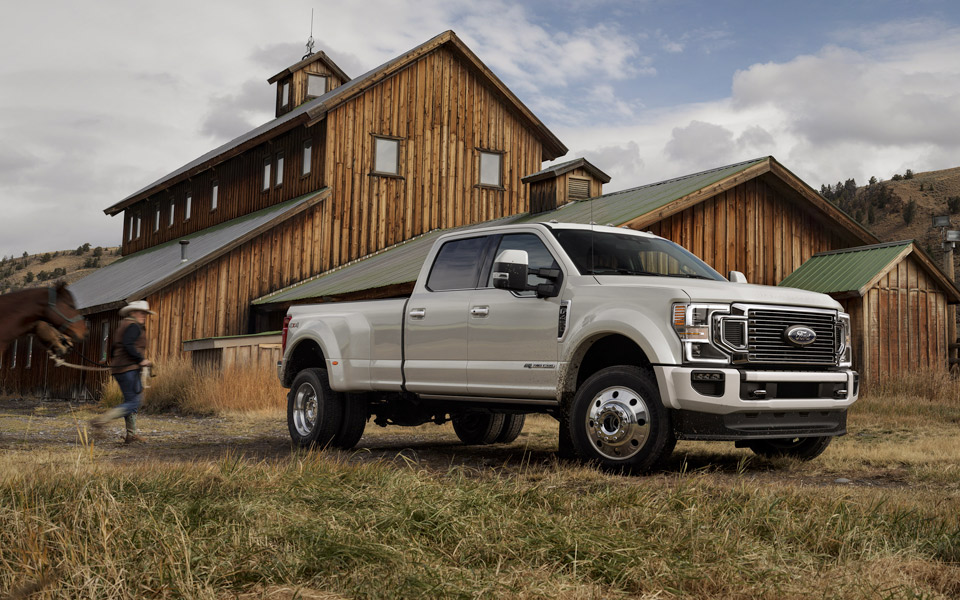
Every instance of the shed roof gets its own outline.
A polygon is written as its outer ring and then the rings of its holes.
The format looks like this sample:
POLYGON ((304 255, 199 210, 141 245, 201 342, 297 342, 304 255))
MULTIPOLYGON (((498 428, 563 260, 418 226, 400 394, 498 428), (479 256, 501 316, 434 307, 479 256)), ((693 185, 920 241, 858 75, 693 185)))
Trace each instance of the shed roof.
POLYGON ((525 176, 520 180, 524 183, 532 183, 543 180, 557 177, 578 168, 583 168, 595 178, 603 183, 608 183, 611 177, 582 157, 573 160, 567 161, 553 165, 535 173, 525 176))
POLYGON ((190 177, 298 126, 309 126, 323 119, 327 112, 362 93, 427 54, 443 46, 450 48, 493 86, 499 96, 515 109, 531 126, 543 145, 545 159, 552 159, 567 153, 567 148, 482 62, 452 31, 449 30, 358 77, 347 82, 320 96, 302 104, 291 111, 244 134, 216 148, 157 180, 103 211, 109 215, 117 214, 129 206, 168 186, 190 177))
MULTIPOLYGON (((779 164, 771 157, 764 157, 597 197, 592 199, 573 202, 549 212, 533 214, 528 213, 470 226, 471 228, 503 224, 549 222, 592 223, 634 226, 659 220, 683 209, 676 206, 697 202, 749 179, 771 170, 771 164, 779 164)), ((453 230, 436 230, 410 241, 402 243, 254 301, 254 304, 284 303, 322 297, 342 295, 414 282, 435 238, 440 234, 453 230)), ((857 225, 863 238, 876 241, 874 237, 857 225)), ((854 221, 841 212, 842 218, 854 221)), ((824 204, 828 203, 817 195, 824 204)))
POLYGON ((299 197, 144 250, 122 258, 69 286, 78 309, 88 312, 94 307, 105 310, 132 300, 141 299, 160 288, 195 271, 211 261, 252 238, 314 205, 330 193, 328 187, 299 197), (188 261, 181 262, 180 239, 190 241, 187 251, 188 261))
POLYGON ((777 285, 831 294, 840 297, 857 295, 862 296, 888 272, 908 256, 912 255, 927 273, 937 281, 947 294, 951 303, 960 302, 960 291, 912 240, 899 241, 817 253, 777 285))
POLYGON ((321 62, 344 82, 350 81, 350 79, 331 58, 322 51, 318 51, 305 57, 295 64, 281 71, 267 80, 271 85, 281 78, 287 75, 297 71, 317 61, 321 62))

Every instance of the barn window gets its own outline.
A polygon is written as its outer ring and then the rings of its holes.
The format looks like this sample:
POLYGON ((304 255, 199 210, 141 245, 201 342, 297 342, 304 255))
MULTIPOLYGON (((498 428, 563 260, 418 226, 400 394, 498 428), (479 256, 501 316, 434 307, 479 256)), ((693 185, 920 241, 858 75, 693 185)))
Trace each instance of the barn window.
POLYGON ((281 92, 281 107, 285 107, 289 104, 290 100, 290 85, 289 81, 282 83, 281 92))
POLYGON ((327 77, 322 75, 308 74, 307 97, 316 97, 321 96, 327 92, 327 77))
POLYGON ((129 217, 128 232, 128 241, 131 241, 133 238, 134 222, 134 218, 132 215, 129 217))
POLYGON ((141 216, 138 214, 136 218, 136 238, 139 239, 141 235, 141 216))
POLYGON ((102 363, 106 361, 108 357, 110 345, 109 332, 109 322, 104 322, 101 326, 101 343, 100 362, 102 363))
POLYGON ((216 210, 218 206, 218 190, 219 186, 218 181, 214 180, 211 187, 211 211, 216 210))
POLYGON ((479 184, 483 186, 502 187, 502 179, 501 175, 502 169, 502 153, 482 151, 480 153, 480 171, 479 184))
POLYGON ((14 340, 13 344, 11 347, 11 364, 10 366, 11 370, 16 368, 17 359, 18 343, 19 340, 14 340))
POLYGON ((395 139, 378 137, 375 136, 375 144, 374 173, 378 174, 395 175, 399 175, 399 140, 395 139))
POLYGON ((568 184, 568 196, 570 200, 579 200, 588 199, 590 196, 590 183, 589 179, 570 177, 568 184))
POLYGON ((264 160, 263 167, 263 178, 262 191, 266 191, 270 189, 271 179, 271 159, 268 158, 264 160))
POLYGON ((282 152, 277 154, 276 161, 277 165, 276 170, 275 186, 278 187, 282 186, 283 181, 284 161, 284 156, 282 152))
POLYGON ((311 173, 312 153, 312 140, 309 139, 304 142, 303 147, 302 172, 302 176, 305 176, 311 173))
POLYGON ((159 201, 156 205, 155 218, 155 223, 154 232, 159 231, 161 219, 161 211, 160 204, 159 201))
POLYGON ((171 201, 170 204, 169 216, 169 220, 168 227, 172 227, 174 225, 175 217, 175 201, 171 201))
POLYGON ((29 370, 32 366, 32 362, 33 340, 33 335, 29 335, 27 341, 27 347, 26 358, 24 368, 29 370))
POLYGON ((192 193, 187 193, 185 200, 185 212, 184 221, 188 221, 191 217, 192 209, 192 193))

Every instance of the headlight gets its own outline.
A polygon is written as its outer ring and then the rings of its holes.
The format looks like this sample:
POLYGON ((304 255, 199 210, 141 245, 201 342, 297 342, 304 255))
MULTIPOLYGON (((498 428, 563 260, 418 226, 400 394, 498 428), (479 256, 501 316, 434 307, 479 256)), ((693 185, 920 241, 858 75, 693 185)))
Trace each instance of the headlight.
POLYGON ((845 313, 838 313, 837 351, 837 361, 839 367, 852 367, 852 350, 851 323, 849 314, 845 313))
POLYGON ((729 356, 714 345, 712 328, 714 327, 715 315, 728 314, 730 310, 730 305, 691 304, 684 303, 673 305, 673 326, 683 345, 684 362, 698 362, 716 364, 729 364, 729 356))

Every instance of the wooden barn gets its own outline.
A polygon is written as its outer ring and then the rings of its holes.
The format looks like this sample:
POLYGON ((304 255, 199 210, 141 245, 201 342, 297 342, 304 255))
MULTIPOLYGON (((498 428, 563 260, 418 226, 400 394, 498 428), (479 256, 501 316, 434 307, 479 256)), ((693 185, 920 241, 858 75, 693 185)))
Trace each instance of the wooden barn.
MULTIPOLYGON (((529 204, 521 178, 568 151, 558 138, 514 95, 452 31, 448 31, 352 80, 327 55, 317 52, 268 79, 276 88, 276 118, 185 164, 106 209, 106 214, 122 218, 122 260, 70 286, 94 332, 80 350, 88 357, 99 357, 118 321, 117 310, 128 300, 145 299, 160 314, 149 321, 151 357, 181 355, 184 341, 253 333, 249 308, 251 300, 431 230, 459 226, 526 212, 529 204), (185 260, 179 260, 180 241, 187 241, 185 260)), ((24 371, 22 354, 16 368, 5 368, 5 386, 13 392, 68 396, 98 388, 102 377, 62 370, 42 375, 24 371)), ((279 329, 279 317, 258 330, 279 329)), ((16 352, 24 353, 29 340, 22 340, 16 352)), ((42 354, 35 350, 33 362, 43 362, 42 354)))
POLYGON ((853 327, 854 368, 858 370, 865 385, 908 371, 937 370, 947 369, 949 318, 948 304, 960 303, 960 290, 912 240, 908 240, 818 253, 782 281, 779 285, 826 293, 840 302, 851 316, 853 327))
POLYGON ((584 158, 580 158, 557 164, 522 178, 522 182, 529 186, 529 212, 536 213, 550 211, 570 202, 590 199, 602 195, 602 185, 610 181, 610 177, 584 158))

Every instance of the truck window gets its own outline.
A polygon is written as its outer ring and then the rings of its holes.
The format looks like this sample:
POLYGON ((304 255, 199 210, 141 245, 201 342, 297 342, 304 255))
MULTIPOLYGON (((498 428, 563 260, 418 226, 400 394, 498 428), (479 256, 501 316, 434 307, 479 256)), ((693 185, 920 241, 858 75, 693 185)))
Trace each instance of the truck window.
POLYGON ((470 289, 477 287, 482 256, 488 237, 482 236, 473 238, 455 240, 445 243, 438 253, 427 280, 426 287, 431 291, 470 289))
MULTIPOLYGON (((526 251, 529 259, 528 268, 532 270, 542 268, 556 268, 560 266, 538 236, 528 233, 512 234, 503 236, 493 256, 493 260, 504 250, 513 249, 526 251)), ((530 274, 528 278, 528 285, 534 286, 538 284, 550 282, 546 279, 530 274)), ((485 287, 492 287, 493 269, 486 281, 485 287)))

